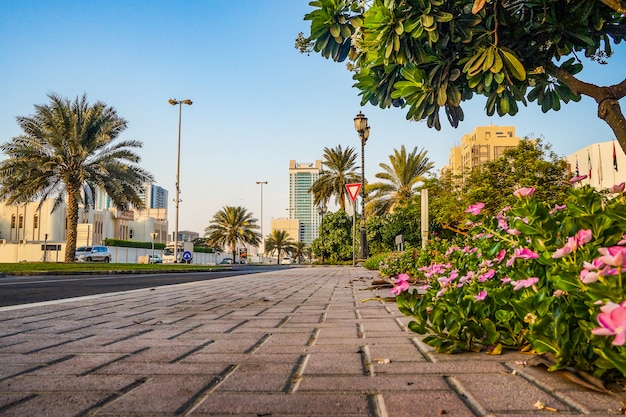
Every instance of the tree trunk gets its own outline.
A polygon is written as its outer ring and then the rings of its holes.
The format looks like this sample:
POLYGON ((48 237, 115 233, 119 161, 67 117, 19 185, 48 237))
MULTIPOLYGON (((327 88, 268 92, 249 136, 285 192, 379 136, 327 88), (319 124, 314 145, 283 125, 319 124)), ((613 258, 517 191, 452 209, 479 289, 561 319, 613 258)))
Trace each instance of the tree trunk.
POLYGON ((65 257, 65 262, 75 262, 75 255, 77 240, 78 209, 78 200, 77 196, 79 191, 79 188, 69 184, 67 186, 67 222, 66 246, 65 257))
POLYGON ((562 83, 568 86, 574 93, 587 96, 593 98, 598 104, 598 117, 606 122, 612 130, 623 151, 626 153, 626 120, 621 110, 619 100, 626 97, 626 80, 615 85, 602 87, 581 81, 571 74, 550 62, 544 66, 547 72, 555 77, 562 83))

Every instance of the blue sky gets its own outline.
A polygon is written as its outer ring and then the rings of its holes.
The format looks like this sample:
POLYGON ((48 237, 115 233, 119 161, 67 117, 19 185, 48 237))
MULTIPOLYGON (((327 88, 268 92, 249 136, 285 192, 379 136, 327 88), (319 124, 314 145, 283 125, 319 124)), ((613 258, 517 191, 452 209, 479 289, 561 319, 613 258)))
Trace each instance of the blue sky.
MULTIPOLYGON (((182 124, 180 229, 202 233, 216 211, 226 205, 244 206, 258 217, 260 213, 260 187, 255 181, 269 181, 263 188, 263 227, 268 232, 271 218, 287 217, 289 159, 307 163, 321 158, 324 147, 349 146, 361 149, 352 118, 361 110, 368 117, 371 131, 365 154, 366 177, 372 179, 381 162, 388 162, 388 156, 401 146, 425 148, 438 169, 447 164, 449 149, 478 125, 515 125, 518 136, 543 137, 559 155, 566 155, 589 144, 614 138, 610 128, 596 116, 596 104, 589 99, 563 106, 562 111, 543 114, 533 102, 514 117, 486 117, 482 97, 464 105, 465 121, 455 130, 442 121, 442 131, 428 129, 425 123, 406 122, 404 110, 362 106, 346 66, 328 61, 317 55, 300 55, 293 45, 298 32, 308 33, 308 24, 302 17, 311 10, 307 0, 122 1, 118 0, 66 1, 0 0, 0 54, 2 61, 0 116, 0 140, 1 144, 20 134, 14 117, 33 114, 34 105, 48 103, 47 94, 53 92, 72 99, 86 92, 91 103, 99 99, 114 107, 130 123, 122 138, 143 141, 141 165, 154 174, 157 184, 168 189, 173 200, 176 169, 178 109, 167 104, 169 98, 194 100, 193 106, 183 106, 182 124)), ((626 58, 622 44, 608 67, 590 66, 582 78, 605 86, 623 80, 626 58)), ((173 202, 170 202, 170 220, 173 228, 173 202)))

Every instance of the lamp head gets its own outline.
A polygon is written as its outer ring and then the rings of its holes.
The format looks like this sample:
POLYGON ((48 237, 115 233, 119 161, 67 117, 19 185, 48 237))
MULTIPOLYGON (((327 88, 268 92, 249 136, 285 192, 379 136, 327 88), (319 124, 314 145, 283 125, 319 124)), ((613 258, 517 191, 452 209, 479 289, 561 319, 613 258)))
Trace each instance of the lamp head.
POLYGON ((184 99, 186 100, 182 100, 181 102, 188 105, 192 105, 193 102, 189 99, 184 99))
POLYGON ((173 105, 177 105, 178 103, 178 101, 174 99, 170 99, 168 100, 169 104, 173 105))
POLYGON ((367 127, 368 118, 363 115, 361 111, 360 111, 358 115, 354 118, 354 124, 355 128, 360 135, 362 131, 364 131, 368 126, 367 127))

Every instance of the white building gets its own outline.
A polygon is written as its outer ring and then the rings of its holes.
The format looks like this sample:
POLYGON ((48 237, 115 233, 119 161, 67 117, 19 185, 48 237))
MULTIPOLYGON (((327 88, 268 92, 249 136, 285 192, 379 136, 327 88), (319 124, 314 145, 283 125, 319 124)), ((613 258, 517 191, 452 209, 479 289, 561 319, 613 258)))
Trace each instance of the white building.
POLYGON ((577 175, 587 175, 587 178, 580 182, 584 185, 589 185, 599 190, 609 188, 613 185, 626 182, 626 155, 616 140, 591 144, 566 157, 571 178, 577 175))

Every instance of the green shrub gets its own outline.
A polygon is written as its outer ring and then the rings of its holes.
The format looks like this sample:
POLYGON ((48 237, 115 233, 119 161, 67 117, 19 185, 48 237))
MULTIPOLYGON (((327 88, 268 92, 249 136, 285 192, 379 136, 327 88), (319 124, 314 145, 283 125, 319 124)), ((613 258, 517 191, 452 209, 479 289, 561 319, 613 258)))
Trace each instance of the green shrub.
POLYGON ((365 269, 372 270, 379 270, 380 264, 384 262, 384 260, 391 254, 389 253, 378 253, 380 254, 373 255, 367 259, 366 260, 363 265, 365 269))

